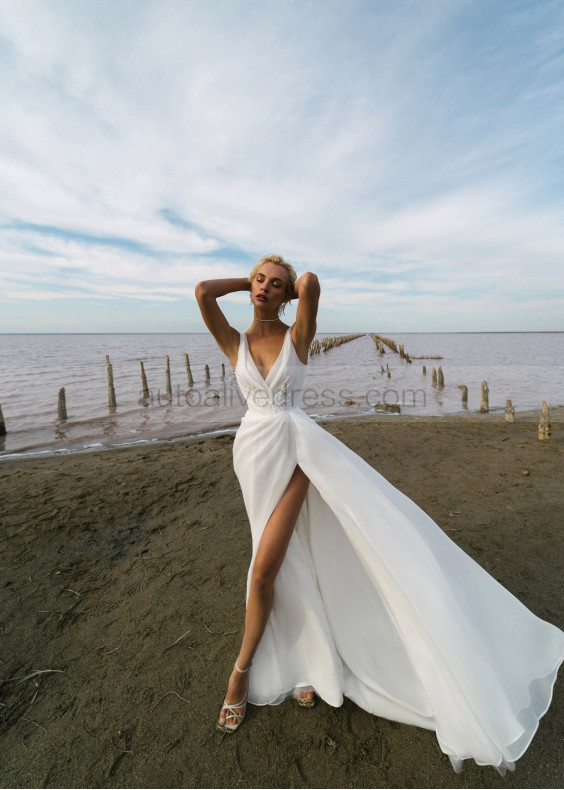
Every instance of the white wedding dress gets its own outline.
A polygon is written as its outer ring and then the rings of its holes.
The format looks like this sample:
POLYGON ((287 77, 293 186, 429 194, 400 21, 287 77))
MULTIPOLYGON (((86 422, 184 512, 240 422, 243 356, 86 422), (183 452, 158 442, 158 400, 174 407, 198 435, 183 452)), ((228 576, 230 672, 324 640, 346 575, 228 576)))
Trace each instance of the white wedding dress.
POLYGON ((234 463, 252 530, 253 560, 264 528, 298 463, 311 482, 276 583, 271 614, 254 658, 249 681, 249 702, 256 705, 278 704, 298 688, 310 687, 331 706, 341 706, 344 695, 367 711, 378 716, 435 730, 438 742, 458 772, 464 759, 473 758, 479 765, 493 765, 502 773, 524 753, 551 701, 553 684, 564 653, 564 632, 538 618, 449 539, 427 514, 348 448, 314 422, 296 405, 307 368, 297 356, 288 328, 279 357, 264 380, 250 355, 246 336, 241 332, 235 375, 249 406, 234 440, 234 463))

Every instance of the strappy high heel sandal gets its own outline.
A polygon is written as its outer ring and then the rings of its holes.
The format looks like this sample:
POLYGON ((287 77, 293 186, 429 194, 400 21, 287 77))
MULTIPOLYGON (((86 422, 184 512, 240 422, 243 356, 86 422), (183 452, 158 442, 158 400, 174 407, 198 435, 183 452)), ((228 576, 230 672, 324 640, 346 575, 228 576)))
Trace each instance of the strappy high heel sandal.
MULTIPOLYGON (((218 721, 215 728, 223 732, 232 733, 240 726, 245 716, 248 693, 248 688, 243 699, 238 704, 227 704, 226 698, 220 712, 226 710, 227 714, 226 718, 235 719, 235 723, 227 723, 227 721, 221 723, 218 721), (236 709, 244 708, 242 713, 237 713, 236 709)), ((252 661, 246 669, 240 669, 236 659, 234 667, 240 674, 247 674, 249 671, 252 664, 252 661)))
POLYGON ((312 708, 316 705, 316 701, 315 692, 311 699, 307 697, 307 694, 313 691, 313 689, 309 688, 299 694, 295 694, 296 703, 302 707, 308 708, 312 708))
POLYGON ((301 707, 308 708, 312 708, 316 705, 315 697, 311 699, 304 695, 296 697, 297 702, 301 707))

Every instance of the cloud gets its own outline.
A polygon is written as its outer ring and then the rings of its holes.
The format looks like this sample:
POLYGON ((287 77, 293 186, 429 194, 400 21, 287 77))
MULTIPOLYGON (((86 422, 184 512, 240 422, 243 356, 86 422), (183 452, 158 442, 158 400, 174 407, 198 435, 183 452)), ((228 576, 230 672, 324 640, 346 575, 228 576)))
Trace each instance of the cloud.
MULTIPOLYGON (((379 303, 384 292, 410 311, 426 313, 430 292, 449 294, 462 311, 475 309, 470 292, 487 301, 493 289, 501 303, 562 289, 562 190, 557 175, 564 122, 561 8, 556 4, 429 3, 315 2, 157 2, 153 0, 84 3, 22 0, 0 7, 0 66, 4 74, 0 94, 5 122, 0 129, 0 271, 5 285, 0 299, 45 301, 60 293, 67 298, 187 299, 199 278, 246 273, 255 258, 267 251, 280 251, 301 269, 315 269, 323 279, 327 307, 379 303)), ((557 309, 546 312, 557 323, 557 309)))

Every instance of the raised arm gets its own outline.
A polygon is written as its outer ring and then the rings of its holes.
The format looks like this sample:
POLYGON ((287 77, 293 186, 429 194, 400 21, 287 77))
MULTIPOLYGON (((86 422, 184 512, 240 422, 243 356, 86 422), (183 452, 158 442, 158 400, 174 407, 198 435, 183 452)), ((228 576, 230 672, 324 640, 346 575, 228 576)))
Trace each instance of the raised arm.
POLYGON ((232 365, 235 366, 237 359, 239 339, 239 332, 231 327, 217 302, 218 298, 227 294, 240 291, 250 291, 251 284, 247 278, 228 278, 203 281, 196 285, 195 294, 204 322, 219 346, 229 359, 232 365))
POLYGON ((294 344, 302 361, 307 362, 307 355, 316 331, 316 321, 320 291, 320 286, 317 276, 310 272, 306 272, 296 280, 294 298, 298 298, 298 302, 293 337, 294 344))

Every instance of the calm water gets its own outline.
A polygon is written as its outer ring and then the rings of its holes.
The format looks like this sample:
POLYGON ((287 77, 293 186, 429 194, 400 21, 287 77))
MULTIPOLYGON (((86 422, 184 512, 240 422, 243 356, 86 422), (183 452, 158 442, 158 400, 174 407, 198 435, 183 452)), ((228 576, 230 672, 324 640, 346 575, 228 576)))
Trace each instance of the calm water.
MULTIPOLYGON (((245 409, 229 364, 209 334, 183 334, 67 335, 0 335, 0 402, 9 434, 0 440, 0 457, 17 452, 60 452, 174 438, 237 425, 245 409), (113 414, 108 410, 105 355, 110 355, 118 407, 113 414), (58 388, 65 386, 68 422, 57 422, 58 388), (143 360, 152 397, 146 403, 141 400, 140 360, 143 360), (167 399, 164 357, 169 354, 173 395, 167 399), (189 391, 183 353, 189 353, 195 386, 189 391), (206 385, 203 365, 210 365, 211 383, 206 385), (221 363, 225 363, 225 379, 221 377, 221 363), (212 400, 212 390, 220 396, 212 400)), ((445 415, 462 412, 460 383, 469 386, 468 411, 479 410, 481 381, 488 381, 491 411, 502 409, 510 397, 516 410, 538 409, 543 399, 556 406, 564 402, 564 333, 457 333, 453 334, 390 334, 413 357, 427 357, 408 364, 390 350, 382 357, 369 334, 311 359, 300 406, 315 417, 373 413, 374 403, 399 403, 403 414, 445 415), (431 367, 442 365, 446 387, 440 391, 431 385, 431 367), (391 378, 380 369, 389 365, 391 378), (422 366, 427 365, 427 376, 422 374, 422 366)))

